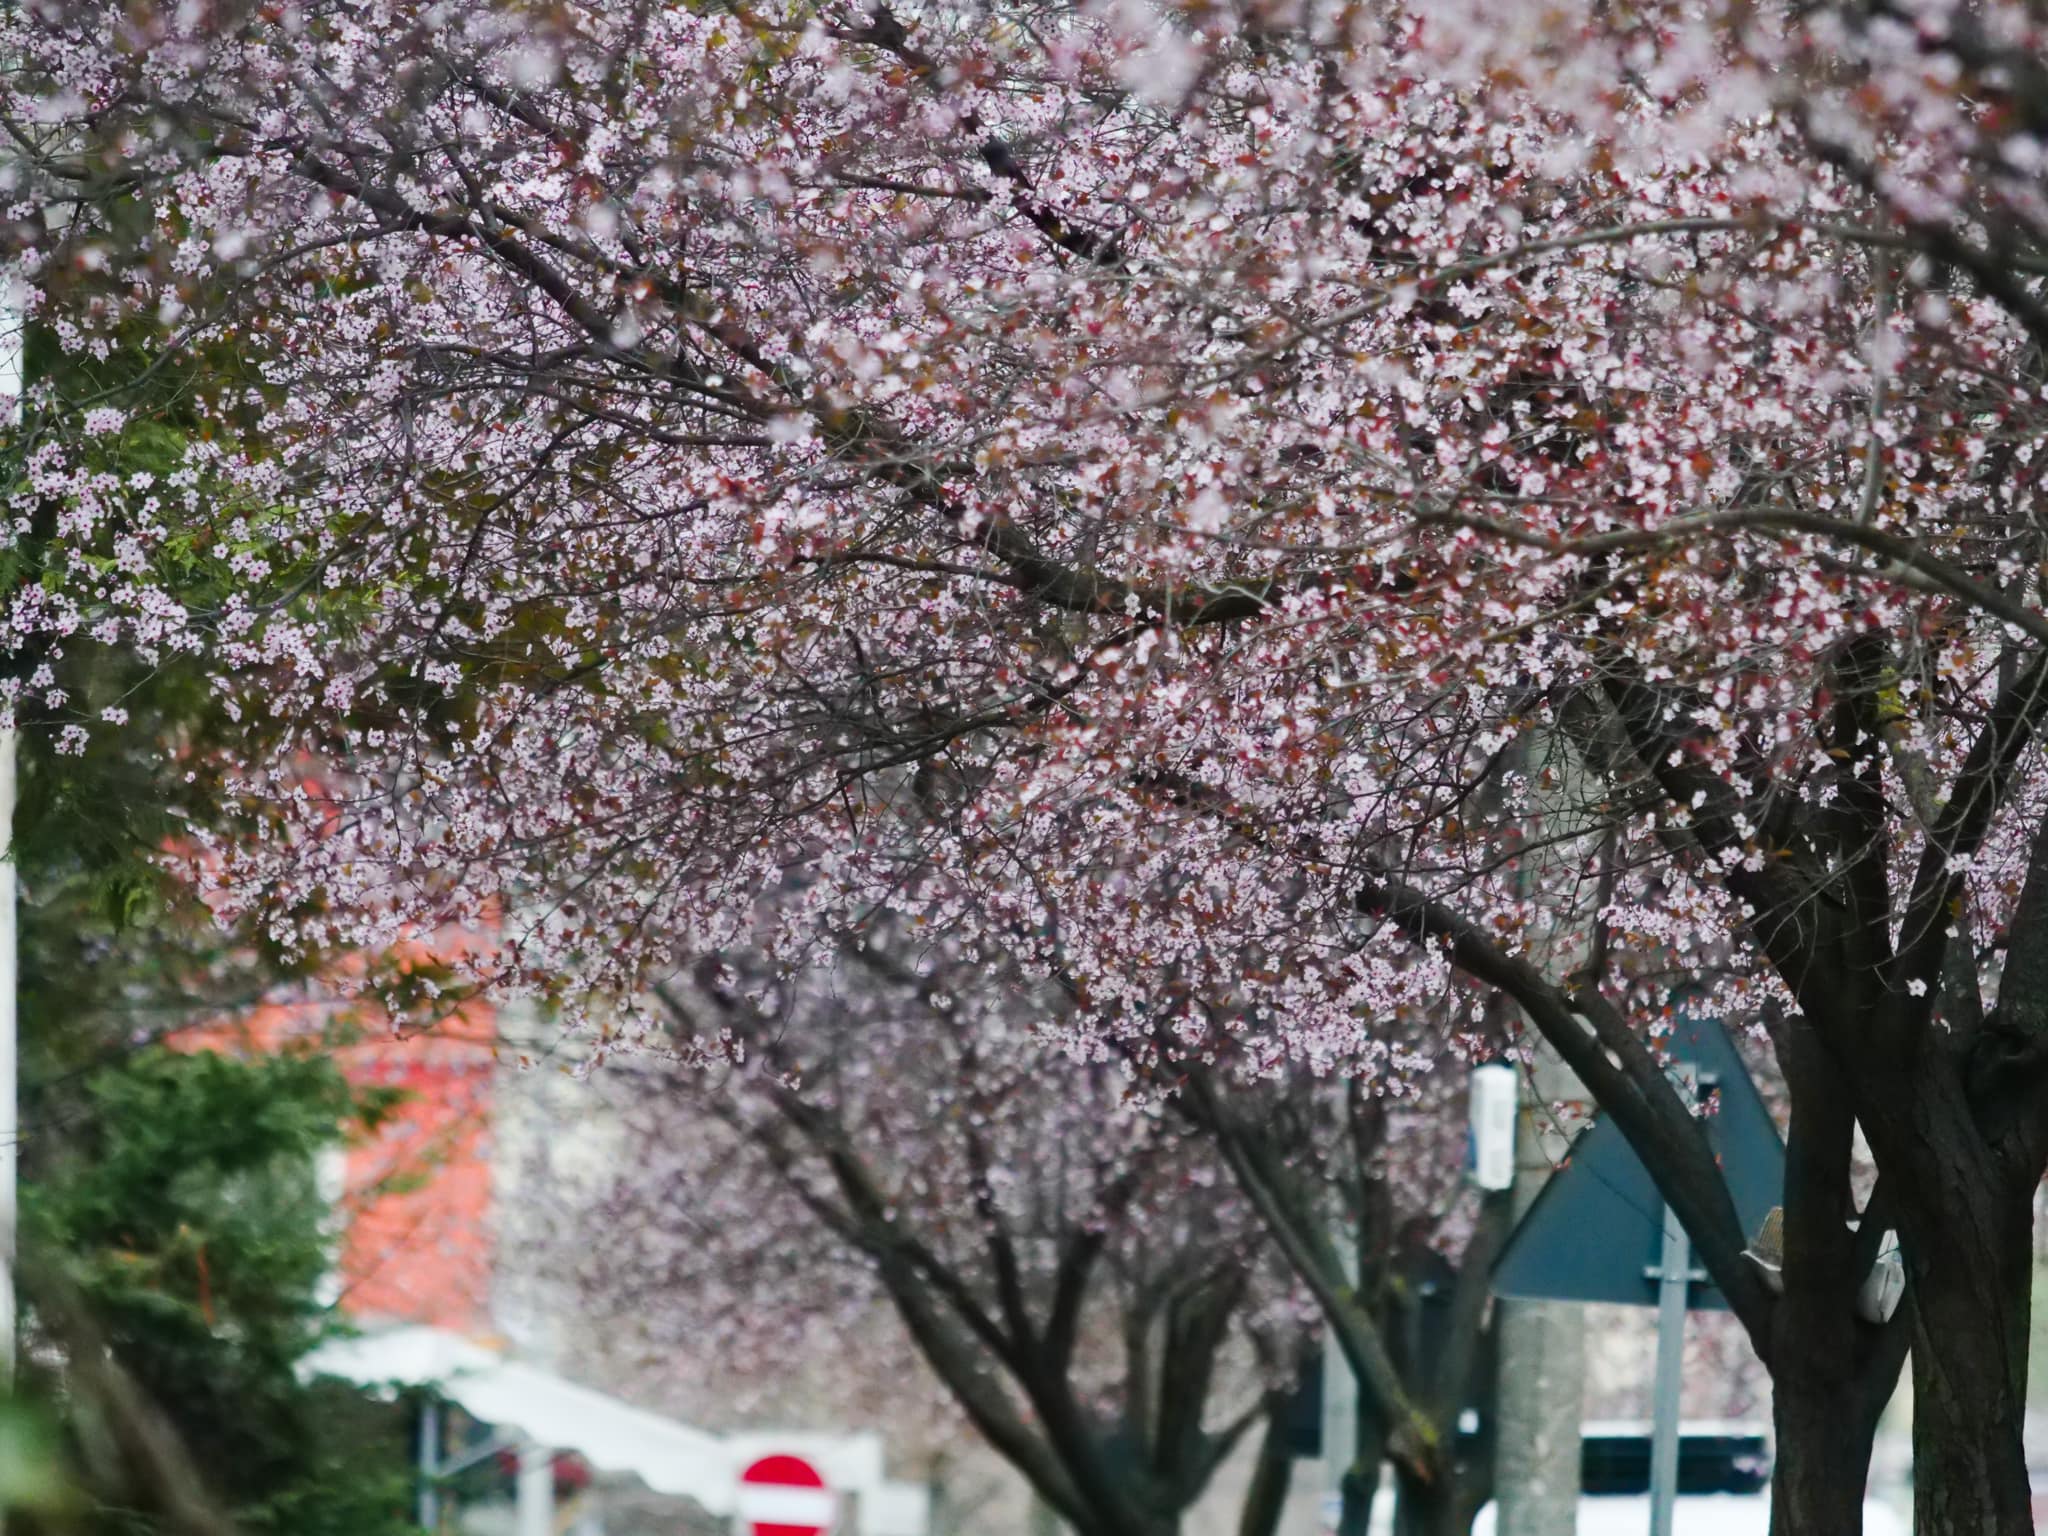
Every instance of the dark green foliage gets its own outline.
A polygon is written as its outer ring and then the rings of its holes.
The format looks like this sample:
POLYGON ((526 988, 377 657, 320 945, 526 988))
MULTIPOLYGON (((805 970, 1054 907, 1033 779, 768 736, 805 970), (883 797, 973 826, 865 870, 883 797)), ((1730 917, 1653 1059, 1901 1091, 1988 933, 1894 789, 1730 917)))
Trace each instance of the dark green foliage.
MULTIPOLYGON (((350 1126, 374 1121, 386 1101, 364 1101, 323 1056, 273 1056, 248 1060, 150 1049, 93 1076, 83 1091, 81 1118, 61 1132, 65 1150, 23 1192, 23 1239, 29 1253, 83 1304, 123 1369, 175 1431, 206 1489, 244 1531, 299 1536, 371 1536, 408 1531, 409 1476, 404 1412, 335 1385, 301 1386, 294 1367, 334 1326, 318 1294, 328 1262, 328 1211, 315 1186, 315 1158, 350 1126)), ((95 1426, 73 1424, 82 1477, 97 1507, 70 1529, 99 1533, 159 1531, 146 1509, 147 1490, 124 1489, 91 1462, 95 1426)), ((56 1340, 57 1365, 47 1387, 60 1390, 66 1341, 56 1340)))

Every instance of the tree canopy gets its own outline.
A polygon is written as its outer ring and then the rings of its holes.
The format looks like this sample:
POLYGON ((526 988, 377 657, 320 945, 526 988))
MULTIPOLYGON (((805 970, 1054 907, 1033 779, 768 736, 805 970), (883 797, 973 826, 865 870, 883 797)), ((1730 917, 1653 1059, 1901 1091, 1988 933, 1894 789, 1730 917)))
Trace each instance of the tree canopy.
MULTIPOLYGON (((500 928, 464 983, 541 996, 612 1039, 631 1039, 676 957, 763 945, 786 977, 887 920, 999 947, 1073 1000, 1061 1037, 1169 1090, 1178 1060, 1392 1072, 1385 1021, 1547 1038, 1639 1149, 1775 1376, 1788 1529, 1852 1529, 1874 1415, 1914 1346, 1923 1530, 2021 1530, 2027 1521, 2019 1407, 2029 1203, 2048 1153, 2043 716, 2048 670, 2034 459, 2042 424, 2044 46, 2025 5, 1142 3, 516 5, 346 1, 197 10, 86 3, 26 8, 8 27, 18 272, 51 334, 88 355, 140 315, 248 360, 172 471, 118 476, 92 460, 94 437, 131 429, 119 395, 32 398, 13 510, 63 547, 6 618, 20 641, 200 656, 250 733, 231 784, 252 825, 201 837, 190 864, 221 912, 308 951, 461 923, 500 928), (1656 1042, 1677 977, 1770 1031, 1793 1105, 1783 1295, 1753 1269, 1705 1137, 1663 1077, 1656 1042), (1849 1301, 1886 1227, 1901 1233, 1913 1302, 1883 1330, 1856 1323, 1849 1301), (234 577, 217 601, 183 601, 164 568, 198 548, 234 577), (1857 1234, 1851 1159, 1859 1125, 1881 1173, 1857 1234)), ((19 696, 62 714, 40 671, 19 696)))

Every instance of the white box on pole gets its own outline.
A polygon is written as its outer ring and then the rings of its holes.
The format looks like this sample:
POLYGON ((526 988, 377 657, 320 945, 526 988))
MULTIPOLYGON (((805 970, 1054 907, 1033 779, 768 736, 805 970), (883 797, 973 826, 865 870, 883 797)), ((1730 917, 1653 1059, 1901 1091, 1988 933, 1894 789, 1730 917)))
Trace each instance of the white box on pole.
POLYGON ((1508 1189, 1514 1180, 1518 1079, 1515 1068, 1505 1063, 1489 1063, 1473 1068, 1470 1079, 1469 1120, 1469 1172, 1474 1183, 1483 1190, 1496 1191, 1508 1189))

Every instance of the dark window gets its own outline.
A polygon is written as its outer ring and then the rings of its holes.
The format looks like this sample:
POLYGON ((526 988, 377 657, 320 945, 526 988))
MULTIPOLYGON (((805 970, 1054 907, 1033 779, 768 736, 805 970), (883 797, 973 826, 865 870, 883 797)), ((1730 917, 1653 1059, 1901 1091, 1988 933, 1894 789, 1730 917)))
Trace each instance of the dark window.
MULTIPOLYGON (((1727 1434, 1723 1435, 1683 1435, 1680 1440, 1678 1490, 1682 1494, 1757 1493, 1767 1485, 1772 1465, 1764 1435, 1727 1434)), ((1651 1439, 1646 1433, 1586 1436, 1582 1444, 1582 1490, 1589 1495, 1645 1495, 1649 1490, 1651 1439)))

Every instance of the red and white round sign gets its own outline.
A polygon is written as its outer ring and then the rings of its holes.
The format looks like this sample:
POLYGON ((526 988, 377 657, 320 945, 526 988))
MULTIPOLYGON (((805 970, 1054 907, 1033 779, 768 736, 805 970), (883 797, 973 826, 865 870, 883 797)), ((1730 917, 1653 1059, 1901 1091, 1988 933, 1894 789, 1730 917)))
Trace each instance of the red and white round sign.
POLYGON ((749 1465, 741 1474, 737 1511, 751 1536, 822 1536, 832 1527, 838 1503, 818 1469, 801 1457, 783 1454, 765 1456, 749 1465))

